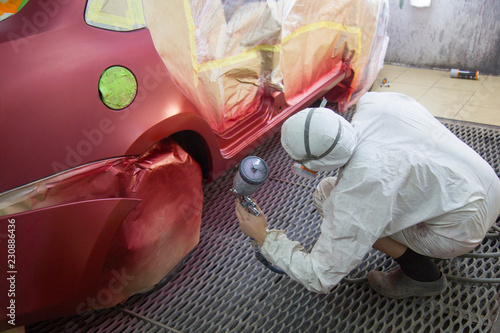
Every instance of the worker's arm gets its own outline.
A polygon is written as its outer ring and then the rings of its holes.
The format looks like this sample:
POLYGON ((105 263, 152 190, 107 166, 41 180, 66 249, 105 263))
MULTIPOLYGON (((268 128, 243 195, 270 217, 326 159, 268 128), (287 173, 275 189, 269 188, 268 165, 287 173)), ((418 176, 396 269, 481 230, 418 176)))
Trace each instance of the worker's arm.
POLYGON ((309 254, 299 242, 288 239, 284 232, 273 230, 269 232, 261 249, 262 254, 274 265, 287 273, 291 278, 305 286, 308 290, 320 293, 327 293, 345 277, 350 271, 358 266, 365 255, 371 248, 372 236, 368 235, 364 231, 350 225, 334 225, 324 218, 321 230, 321 235, 309 254))
POLYGON ((326 293, 354 268, 359 264, 364 256, 371 248, 372 235, 364 235, 365 231, 361 230, 352 224, 339 222, 336 225, 325 219, 321 228, 322 232, 312 251, 309 254, 299 242, 288 239, 283 231, 273 230, 267 231, 268 225, 264 212, 257 216, 248 213, 237 201, 236 210, 241 230, 249 237, 255 240, 262 245, 261 252, 271 263, 284 271, 293 279, 304 285, 309 290, 320 293, 326 293))
POLYGON ((257 205, 257 208, 261 213, 258 217, 248 212, 241 204, 237 199, 235 211, 239 221, 239 225, 241 230, 249 237, 258 242, 259 245, 262 245, 267 235, 267 231, 268 226, 266 218, 264 214, 257 205))

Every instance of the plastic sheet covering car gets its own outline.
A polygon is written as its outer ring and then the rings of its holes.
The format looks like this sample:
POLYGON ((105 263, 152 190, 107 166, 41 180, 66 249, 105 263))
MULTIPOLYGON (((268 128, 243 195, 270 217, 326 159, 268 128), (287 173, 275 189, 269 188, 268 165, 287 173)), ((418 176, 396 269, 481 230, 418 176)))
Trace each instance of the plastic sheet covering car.
MULTIPOLYGON (((173 141, 164 140, 139 157, 117 158, 94 163, 33 183, 3 194, 1 198, 0 215, 0 227, 5 231, 10 222, 14 221, 17 235, 16 250, 16 319, 18 323, 27 321, 23 314, 29 313, 28 322, 50 318, 55 314, 59 316, 80 313, 89 309, 110 307, 122 301, 131 295, 152 286, 161 280, 199 241, 200 223, 203 200, 200 168, 185 151, 173 141), (66 274, 54 274, 63 270, 66 274), (39 213, 45 209, 45 215, 39 213)), ((0 328, 5 328, 7 305, 2 302, 0 328)), ((0 266, 3 272, 9 271, 6 260, 2 260, 0 266)), ((7 290, 1 290, 2 295, 7 295, 7 290)), ((7 259, 7 253, 2 253, 3 257, 7 259)), ((8 248, 2 247, 2 252, 8 248)))
POLYGON ((158 0, 144 0, 144 13, 156 47, 173 79, 203 114, 214 131, 222 135, 227 135, 231 127, 259 111, 263 96, 276 96, 283 93, 288 105, 293 105, 301 101, 316 88, 346 67, 354 69, 354 78, 349 91, 343 97, 342 105, 347 106, 355 102, 373 83, 382 64, 388 40, 386 33, 388 14, 388 1, 368 0, 277 0, 260 1, 238 0, 188 0, 169 2, 158 0), (354 96, 349 100, 352 91, 354 96))

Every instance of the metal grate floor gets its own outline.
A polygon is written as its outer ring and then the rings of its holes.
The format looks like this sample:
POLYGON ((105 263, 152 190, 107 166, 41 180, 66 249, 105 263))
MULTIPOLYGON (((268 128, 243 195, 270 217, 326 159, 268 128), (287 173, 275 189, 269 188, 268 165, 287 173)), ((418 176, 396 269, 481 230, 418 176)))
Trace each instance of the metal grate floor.
MULTIPOLYGON (((448 289, 440 296, 429 298, 412 298, 404 300, 393 300, 378 295, 363 281, 355 283, 344 280, 327 295, 318 295, 310 292, 287 277, 275 274, 256 261, 247 238, 238 230, 233 199, 229 191, 236 168, 232 168, 221 178, 205 187, 205 197, 200 244, 195 248, 176 277, 171 281, 149 293, 131 297, 125 304, 109 309, 36 324, 25 328, 28 332, 273 332, 496 332, 499 327, 496 322, 500 303, 498 284, 450 281, 448 289)), ((270 178, 253 196, 266 213, 272 228, 286 229, 289 237, 301 241, 309 250, 319 234, 320 216, 316 214, 311 199, 312 190, 318 181, 311 182, 289 173, 291 160, 281 148, 278 133, 251 153, 265 159, 271 170, 270 178)), ((443 123, 460 138, 481 154, 500 176, 500 128, 442 119, 443 123)), ((437 261, 444 273, 456 276, 482 278, 500 278, 499 258, 457 258, 437 261)), ((363 278, 372 269, 388 269, 396 264, 389 258, 373 249, 365 258, 362 264, 349 275, 351 279, 363 278)), ((500 240, 494 238, 484 241, 478 252, 497 252, 500 240)), ((353 115, 348 113, 345 118, 349 119, 353 115)))

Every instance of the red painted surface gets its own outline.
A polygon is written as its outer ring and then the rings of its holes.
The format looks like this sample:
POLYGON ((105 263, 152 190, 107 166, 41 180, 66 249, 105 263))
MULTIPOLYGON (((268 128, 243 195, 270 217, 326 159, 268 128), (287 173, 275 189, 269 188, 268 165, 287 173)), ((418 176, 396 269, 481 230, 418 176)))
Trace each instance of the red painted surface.
POLYGON ((57 176, 44 180, 30 190, 38 193, 20 202, 16 209, 29 208, 24 212, 0 217, 0 230, 12 230, 6 238, 0 238, 0 254, 5 260, 0 261, 0 292, 5 296, 9 294, 11 270, 14 277, 14 296, 0 298, 0 330, 8 328, 10 299, 15 300, 15 324, 20 325, 45 319, 113 306, 134 294, 156 284, 189 253, 199 240, 200 226, 203 198, 200 166, 172 140, 163 140, 141 156, 112 159, 83 166, 71 173, 57 176), (7 260, 12 253, 12 263, 7 260), (123 277, 118 283, 117 276, 123 277))
MULTIPOLYGON (((110 245, 110 243, 124 218, 141 201, 137 199, 116 198, 112 199, 84 201, 2 217, 0 221, 0 230, 12 230, 15 237, 15 252, 8 250, 7 246, 0 246, 0 253, 5 260, 0 261, 2 281, 0 285, 1 298, 0 321, 0 329, 4 330, 13 327, 7 322, 13 320, 18 325, 51 317, 55 314, 73 314, 78 303, 84 301, 84 296, 95 290, 98 284, 98 277, 110 245), (15 255, 14 261, 6 261, 11 251, 15 255)), ((3 238, 2 243, 7 242, 3 238)))

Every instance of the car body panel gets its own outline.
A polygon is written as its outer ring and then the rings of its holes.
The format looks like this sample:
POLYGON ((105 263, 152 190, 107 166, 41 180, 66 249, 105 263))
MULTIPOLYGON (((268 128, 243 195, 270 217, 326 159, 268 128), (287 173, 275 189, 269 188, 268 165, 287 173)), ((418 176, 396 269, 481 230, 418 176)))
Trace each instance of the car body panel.
MULTIPOLYGON (((113 198, 111 199, 93 200, 78 202, 5 216, 0 219, 0 229, 5 230, 12 230, 15 237, 15 257, 13 261, 2 260, 0 264, 3 273, 14 278, 10 284, 1 283, 2 300, 0 330, 9 328, 7 321, 11 320, 9 307, 11 299, 15 301, 14 321, 19 323, 45 319, 54 313, 72 314, 78 303, 84 301, 85 297, 95 290, 100 272, 113 237, 124 219, 142 200, 130 198, 113 198)), ((4 258, 8 258, 7 246, 0 246, 0 252, 4 258)), ((3 238, 0 243, 7 243, 7 239, 3 238)))
MULTIPOLYGON (((7 231, 9 222, 14 219, 14 240, 0 239, 0 249, 7 259, 8 244, 13 243, 15 248, 14 257, 16 300, 16 323, 21 324, 49 318, 112 306, 132 295, 156 284, 187 255, 199 241, 200 226, 203 197, 200 166, 172 139, 164 139, 140 156, 117 158, 91 163, 19 188, 4 195, 0 208, 0 228, 7 231), (113 202, 134 202, 117 216, 103 210, 113 202), (127 278, 120 284, 116 283, 116 274, 127 278)), ((0 322, 10 319, 0 310, 0 322)), ((9 283, 5 279, 0 288, 7 288, 9 283)), ((7 272, 6 261, 2 261, 3 272, 7 272)))
POLYGON ((169 121, 169 129, 143 139, 144 132, 180 113, 197 115, 196 109, 177 88, 170 78, 154 47, 147 29, 124 33, 108 31, 87 26, 83 20, 74 20, 75 16, 81 19, 85 3, 60 5, 59 9, 50 24, 27 29, 41 9, 36 1, 30 1, 20 13, 0 23, 0 51, 3 61, 0 67, 0 77, 7 79, 1 81, 0 102, 1 142, 16 142, 9 145, 3 143, 0 171, 11 176, 0 179, 0 193, 73 167, 102 159, 119 156, 141 154, 156 142, 177 131, 189 129, 202 132, 202 136, 210 141, 211 147, 217 148, 213 133, 199 121, 195 127, 186 122, 169 121), (106 107, 99 98, 98 83, 100 76, 105 69, 114 65, 121 65, 132 71, 138 80, 138 93, 132 105, 122 111, 114 111, 106 107), (27 35, 25 31, 37 31, 37 35, 27 35), (35 117, 37 113, 42 113, 43 117, 35 117))

